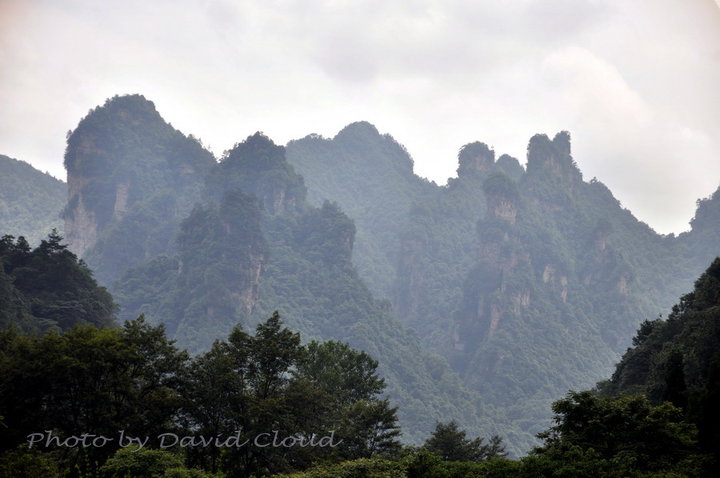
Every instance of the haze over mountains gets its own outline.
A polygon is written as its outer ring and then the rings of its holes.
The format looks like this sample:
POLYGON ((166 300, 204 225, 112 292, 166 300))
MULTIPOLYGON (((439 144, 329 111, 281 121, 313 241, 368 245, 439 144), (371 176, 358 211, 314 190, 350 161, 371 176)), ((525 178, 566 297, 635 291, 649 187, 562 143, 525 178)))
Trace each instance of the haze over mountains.
MULTIPOLYGON (((573 157, 569 132, 531 137, 525 168, 513 157, 500 155, 479 141, 460 148, 457 177, 442 187, 414 175, 412 158, 402 146, 367 122, 351 123, 332 139, 311 135, 280 147, 261 133, 242 139, 217 162, 199 141, 172 128, 142 95, 113 97, 86 115, 69 137, 65 160, 68 176, 64 234, 72 250, 82 256, 121 306, 120 318, 132 318, 143 312, 153 323, 165 323, 170 336, 192 351, 205 350, 239 322, 249 328, 277 309, 288 325, 308 338, 343 340, 377 358, 409 441, 425 437, 436 421, 455 419, 474 434, 500 433, 516 455, 526 452, 549 423, 549 404, 570 389, 584 389, 607 377, 641 322, 666 311, 720 252, 720 192, 699 202, 690 233, 662 237, 632 216, 599 180, 585 181, 573 157)), ((2 220, 2 233, 29 234, 33 229, 2 220)))
POLYGON ((44 174, 36 170, 29 164, 0 154, 0 224, 3 230, 18 236, 23 234, 30 242, 37 243, 54 227, 62 231, 64 223, 60 216, 67 198, 67 190, 66 185, 48 174, 44 174))

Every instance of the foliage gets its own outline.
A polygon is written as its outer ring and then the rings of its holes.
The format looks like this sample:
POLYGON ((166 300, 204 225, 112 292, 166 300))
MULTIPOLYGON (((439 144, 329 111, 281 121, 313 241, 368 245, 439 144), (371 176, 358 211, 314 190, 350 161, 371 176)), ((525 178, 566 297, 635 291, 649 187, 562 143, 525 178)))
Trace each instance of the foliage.
POLYGON ((10 450, 0 453, 0 476, 4 477, 21 478, 35 478, 39 477, 48 478, 59 478, 62 476, 60 472, 58 459, 51 454, 41 452, 37 450, 29 450, 24 447, 10 450))
MULTIPOLYGON (((207 202, 196 206, 180 226, 177 236, 178 254, 171 256, 159 255, 136 267, 128 268, 113 289, 126 315, 145 313, 153 322, 167 324, 168 333, 191 352, 206 352, 216 338, 227 335, 238 322, 250 327, 279 309, 289 325, 309 338, 347 342, 366 351, 381 360, 380 372, 387 380, 389 397, 407 404, 399 415, 405 431, 404 439, 416 442, 445 414, 465 421, 478 433, 483 425, 478 415, 478 405, 441 358, 427 354, 417 346, 418 340, 391 316, 385 304, 374 299, 352 265, 356 226, 335 203, 326 202, 317 208, 298 202, 305 194, 288 192, 303 182, 283 160, 284 150, 258 133, 232 149, 208 180, 207 202), (283 194, 266 197, 267 188, 278 188, 283 194), (271 186, 265 184, 271 177, 283 179, 271 186), (427 364, 427 369, 418 366, 419 362, 427 364)), ((354 408, 354 420, 362 423, 369 412, 387 414, 393 407, 380 410, 375 406, 367 408, 354 408)), ((350 437, 359 451, 377 445, 358 435, 350 437)))
POLYGON ((139 449, 134 444, 123 448, 119 449, 100 467, 100 477, 105 478, 124 478, 128 477, 137 478, 220 478, 223 476, 214 474, 195 468, 185 468, 182 454, 165 450, 149 449, 139 449))
POLYGON ((142 265, 127 270, 113 288, 126 314, 147 313, 153 320, 167 325, 169 333, 192 352, 205 349, 217 338, 228 334, 236 323, 246 321, 252 310, 255 299, 252 290, 257 288, 256 282, 267 252, 267 245, 260 229, 261 211, 256 199, 235 189, 225 192, 220 204, 197 205, 181 224, 177 239, 179 254, 175 257, 160 255, 142 265))
POLYGON ((313 460, 369 457, 388 452, 398 447, 396 409, 390 408, 387 401, 378 398, 385 385, 375 374, 377 363, 365 354, 353 350, 346 345, 333 342, 325 344, 311 343, 306 347, 301 346, 299 335, 283 327, 276 312, 270 319, 258 325, 254 337, 237 328, 231 333, 227 342, 216 342, 211 350, 195 359, 189 370, 189 387, 185 393, 187 402, 184 408, 189 427, 204 436, 230 436, 237 432, 241 441, 252 441, 264 434, 284 437, 327 438, 317 447, 245 447, 227 450, 221 456, 216 449, 194 455, 198 463, 213 471, 219 468, 246 476, 254 472, 276 472, 306 466, 313 460), (345 380, 346 373, 357 380, 345 380))
POLYGON ((522 176, 525 171, 517 159, 513 157, 506 154, 502 154, 498 159, 496 164, 504 174, 515 181, 518 181, 522 176))
POLYGON ((33 250, 23 237, 3 236, 0 240, 0 295, 3 305, 0 311, 0 327, 6 327, 11 324, 24 330, 46 330, 53 327, 67 329, 75 324, 90 323, 101 325, 113 324, 116 307, 110 294, 93 279, 91 271, 62 242, 63 238, 54 230, 33 250))
POLYGON ((403 478, 406 476, 401 464, 397 462, 379 458, 364 458, 335 464, 320 465, 306 471, 292 474, 285 474, 273 475, 277 478, 403 478))
POLYGON ((298 470, 320 460, 338 461, 387 455, 399 449, 396 411, 382 395, 385 383, 376 374, 377 362, 364 353, 338 342, 300 344, 300 335, 285 328, 277 312, 257 326, 253 336, 236 327, 225 341, 217 341, 209 351, 190 360, 185 352, 178 351, 166 337, 162 327, 150 327, 142 317, 125 323, 122 329, 99 329, 89 325, 77 326, 61 334, 51 332, 41 336, 24 335, 7 329, 0 336, 0 408, 8 414, 3 425, 7 427, 0 440, 1 466, 23 471, 37 451, 43 452, 37 466, 74 470, 62 476, 165 476, 166 470, 175 469, 167 476, 206 476, 201 473, 182 469, 185 463, 214 473, 221 471, 233 477, 298 470), (221 440, 221 444, 206 446, 174 446, 163 441, 163 434, 221 440), (119 448, 120 436, 148 439, 141 448, 119 448), (85 433, 105 439, 98 445, 78 445, 73 437, 80 437, 85 433), (27 452, 11 451, 25 442, 27 452))
POLYGON ((501 457, 492 458, 481 462, 465 461, 443 461, 440 457, 425 450, 422 450, 405 460, 407 472, 407 478, 499 478, 523 476, 521 463, 501 457))
POLYGON ((556 402, 553 406, 556 425, 541 435, 545 442, 543 446, 535 450, 525 461, 525 467, 552 476, 596 476, 600 477, 637 476, 653 473, 677 473, 683 476, 701 476, 701 465, 705 460, 698 445, 696 428, 683 420, 682 412, 667 402, 654 407, 644 396, 599 397, 590 392, 570 392, 565 399, 556 402))
POLYGON ((717 245, 720 240, 720 230, 717 226, 720 222, 720 186, 713 194, 708 197, 698 200, 695 215, 690 222, 691 230, 677 238, 686 246, 684 261, 690 262, 692 269, 703 270, 718 254, 717 245))
POLYGON ((272 215, 296 211, 304 206, 306 190, 302 177, 296 174, 293 168, 285 159, 285 148, 274 144, 268 137, 258 132, 226 152, 219 166, 212 171, 208 179, 208 190, 212 196, 216 197, 224 191, 237 189, 258 198, 266 211, 272 215))
POLYGON ((129 476, 136 478, 158 478, 164 476, 165 470, 169 469, 182 467, 183 463, 182 457, 163 450, 144 449, 140 450, 135 446, 130 446, 118 450, 114 455, 107 460, 100 470, 102 474, 108 478, 123 478, 129 476))
MULTIPOLYGON (((653 317, 683 292, 717 250, 714 197, 701 201, 691 233, 664 238, 632 216, 599 180, 584 181, 570 150, 570 134, 561 131, 553 138, 538 134, 529 141, 527 171, 505 154, 495 161, 492 149, 476 141, 461 149, 459 175, 440 187, 415 176, 412 160, 403 147, 368 123, 351 124, 331 140, 313 135, 281 147, 259 132, 231 148, 217 166, 199 142, 175 132, 142 96, 114 98, 84 119, 70 138, 66 158, 69 174, 80 179, 98 217, 110 217, 106 225, 100 220, 96 247, 85 256, 105 283, 122 276, 114 291, 129 317, 145 312, 154 323, 167 322, 169 333, 194 352, 207 350, 214 339, 227 335, 237 320, 250 327, 278 308, 290 326, 312 339, 338 339, 377 357, 391 397, 403 406, 398 412, 408 441, 419 444, 437 420, 457 419, 471 434, 488 436, 488 431, 501 430, 511 453, 521 454, 537 443, 533 436, 550 423, 550 401, 567 390, 589 387, 608 373, 642 318, 653 317), (239 207, 239 215, 221 219, 223 195, 236 189, 255 198, 257 207, 239 207), (263 254, 250 254, 227 243, 246 220, 253 239, 242 243, 263 254), (125 212, 119 203, 124 184, 129 188, 125 212), (510 178, 502 184, 490 179, 499 172, 510 178), (317 207, 304 203, 306 183, 308 197, 317 207)), ((694 386, 688 375, 694 361, 682 349, 673 355, 667 350, 657 358, 673 365, 649 394, 692 404, 694 386)), ((9 279, 0 275, 0 297, 7 297, 9 279)), ((68 213, 80 210, 80 197, 69 201, 68 213)))
MULTIPOLYGON (((131 436, 151 436, 173 429, 172 419, 179 404, 177 372, 187 358, 168 342, 161 327, 152 328, 141 318, 125 324, 122 329, 111 328, 99 329, 91 325, 78 325, 61 334, 50 332, 40 337, 19 334, 11 330, 2 332, 0 355, 0 407, 7 415, 5 424, 7 428, 0 441, 0 449, 6 450, 26 441, 30 434, 42 434, 37 443, 48 443, 49 434, 62 439, 87 433, 116 438, 121 429, 131 436)), ((86 461, 91 468, 106 458, 109 447, 78 447, 65 457, 75 464, 86 461)))
POLYGON ((514 204, 519 198, 519 194, 516 183, 509 177, 503 173, 495 173, 483 181, 483 191, 486 196, 497 198, 513 202, 514 204))
POLYGON ((634 347, 627 350, 611 379, 604 387, 605 393, 645 392, 654 403, 668 401, 681 408, 689 420, 695 423, 700 433, 699 437, 701 448, 712 452, 716 468, 720 465, 720 433, 720 422, 715 404, 711 404, 720 391, 718 380, 720 361, 717 345, 720 341, 720 323, 718 319, 718 307, 720 303, 720 258, 717 258, 697 280, 693 291, 683 296, 666 320, 647 321, 642 324, 633 341, 634 347))
MULTIPOLYGON (((311 207, 305 201, 304 180, 285 159, 286 150, 259 133, 232 148, 218 166, 200 143, 167 126, 148 101, 138 95, 113 99, 87 116, 69 138, 66 165, 76 184, 66 212, 69 222, 89 203, 99 238, 87 256, 105 282, 126 272, 117 288, 127 311, 151 313, 153 323, 166 321, 173 336, 202 354, 191 360, 168 341, 163 331, 138 320, 119 330, 85 326, 32 338, 10 330, 2 333, 2 415, 11 432, 1 442, 8 463, 25 463, 14 451, 23 434, 42 425, 67 434, 89 426, 105 431, 122 426, 137 434, 171 428, 188 433, 258 435, 269 429, 297 440, 306 430, 331 429, 344 446, 325 450, 273 447, 265 449, 186 450, 187 464, 238 475, 297 471, 321 460, 316 472, 365 473, 405 472, 414 476, 638 476, 656 473, 698 476, 718 442, 716 404, 720 371, 717 350, 718 265, 714 265, 666 320, 645 322, 605 392, 643 391, 649 398, 572 393, 555 405, 556 425, 543 435, 545 443, 522 461, 446 462, 424 450, 385 467, 375 455, 398 457, 399 415, 416 443, 440 419, 455 419, 476 436, 492 420, 504 424, 511 452, 523 451, 546 417, 545 404, 561 390, 593 381, 604 373, 628 340, 636 319, 649 316, 689 279, 699 260, 713 251, 715 196, 700 202, 691 235, 664 239, 636 219, 596 180, 585 182, 570 153, 569 133, 531 138, 527 172, 506 156, 496 161, 489 147, 474 142, 460 150, 460 175, 442 188, 417 179, 405 149, 367 123, 351 125, 331 141, 311 136, 287 147, 312 173, 311 207), (335 339, 306 345, 275 316, 262 320, 279 307, 291 326, 312 339, 335 339), (441 357, 428 354, 407 326, 452 361, 464 384, 441 357), (395 303, 376 300, 360 277, 372 279, 369 288, 395 303), (357 235, 359 270, 351 262, 357 235), (256 326, 254 336, 233 325, 256 326), (481 393, 486 406, 465 385, 481 393)), ((59 319, 66 308, 96 320, 100 315, 65 295, 93 287, 75 267, 84 268, 54 234, 33 251, 25 240, 3 239, 0 275, 1 321, 40 328, 72 325, 59 319)), ((427 446, 453 458, 478 459, 483 446, 501 445, 471 440, 452 423, 437 427, 427 446)), ((56 464, 48 454, 47 473, 57 464, 74 463, 76 473, 95 473, 112 450, 75 450, 56 464)), ((195 473, 175 466, 174 474, 195 473)))
POLYGON ((479 391, 489 408, 504 410, 495 420, 502 429, 512 453, 521 454, 533 445, 533 436, 548 425, 547 412, 552 399, 569 388, 588 387, 606 375, 624 347, 637 323, 627 317, 641 318, 660 311, 663 304, 669 304, 668 294, 678 290, 687 278, 672 262, 681 250, 678 244, 664 240, 631 216, 599 181, 584 182, 570 153, 569 134, 560 132, 553 140, 542 134, 530 139, 527 172, 514 172, 514 181, 502 174, 500 161, 473 175, 466 171, 437 194, 436 202, 417 206, 406 235, 399 240, 405 245, 405 254, 398 268, 398 293, 395 300, 396 310, 434 347, 448 358, 468 386, 479 391), (463 236, 459 227, 475 214, 473 236, 463 236), (456 189, 463 193, 448 200, 456 189), (449 265, 447 273, 440 268, 449 265))
POLYGON ((281 310, 290 325, 308 337, 345 342, 372 355, 380 361, 380 372, 388 384, 388 396, 396 403, 405 403, 398 413, 404 432, 403 439, 409 442, 419 442, 421 436, 430 431, 436 420, 448 415, 465 421, 478 431, 486 425, 479 420, 479 405, 461 385, 444 360, 426 353, 418 345, 418 339, 406 330, 371 295, 352 266, 350 257, 354 226, 334 205, 326 204, 320 208, 307 210, 305 214, 294 218, 276 217, 265 222, 265 232, 269 245, 269 257, 260 285, 258 306, 254 315, 270 313, 273 307, 281 310))
POLYGON ((289 142, 286 149, 288 161, 303 177, 308 189, 308 197, 312 203, 319 206, 326 201, 336 202, 339 206, 353 221, 358 228, 353 261, 373 294, 379 298, 391 298, 394 274, 399 254, 397 237, 412 203, 431 189, 431 184, 413 174, 413 161, 405 149, 389 135, 381 135, 374 126, 366 122, 359 122, 348 125, 333 138, 328 139, 315 135, 289 142))
POLYGON ((480 437, 471 440, 466 437, 466 432, 459 429, 456 421, 451 421, 447 423, 438 423, 430 438, 425 442, 423 449, 435 454, 442 458, 443 461, 451 461, 478 462, 498 457, 503 457, 507 455, 502 444, 502 440, 499 436, 495 435, 491 437, 488 444, 483 444, 484 439, 480 437))

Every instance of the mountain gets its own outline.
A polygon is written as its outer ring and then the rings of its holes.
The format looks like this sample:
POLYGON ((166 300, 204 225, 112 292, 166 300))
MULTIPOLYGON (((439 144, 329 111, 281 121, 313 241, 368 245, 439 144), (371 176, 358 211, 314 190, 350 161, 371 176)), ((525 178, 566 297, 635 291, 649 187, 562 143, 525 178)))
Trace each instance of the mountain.
POLYGON ((356 122, 345 127, 332 139, 311 135, 289 142, 286 148, 288 161, 303 177, 308 189, 308 198, 313 204, 320 205, 327 200, 336 202, 356 223, 358 232, 354 249, 354 263, 374 295, 381 298, 390 298, 399 251, 398 237, 405 217, 410 210, 413 203, 434 189, 434 184, 413 174, 413 162, 405 148, 388 135, 381 135, 374 126, 366 122, 356 122))
MULTIPOLYGON (((385 197, 376 200, 377 191, 365 195, 366 179, 382 169, 384 178, 401 162, 373 151, 354 161, 353 175, 347 175, 345 162, 335 160, 340 154, 299 154, 290 148, 288 156, 301 174, 311 176, 322 171, 323 181, 310 184, 310 195, 338 200, 356 222, 359 236, 378 238, 391 226, 395 235, 393 244, 378 240, 394 259, 393 284, 379 281, 359 267, 363 278, 378 285, 378 295, 391 298, 394 313, 418 334, 426 347, 447 358, 469 387, 480 392, 485 403, 507 413, 505 434, 512 442, 531 446, 533 435, 549 425, 548 405, 568 389, 586 388, 609 374, 642 318, 654 317, 667 309, 720 250, 718 221, 714 221, 720 194, 701 201, 690 232, 679 236, 660 236, 622 207, 605 185, 596 179, 585 181, 571 153, 570 134, 561 131, 553 139, 538 134, 529 140, 526 168, 508 154, 499 156, 482 142, 469 143, 459 150, 457 175, 444 186, 429 184, 421 194, 407 194, 412 178, 392 181, 376 178, 385 197), (363 218, 367 211, 382 210, 395 193, 407 214, 379 226, 363 218)), ((375 262, 358 249, 353 259, 357 265, 375 262)), ((300 140, 329 147, 337 141, 313 137, 300 140)))
POLYGON ((278 310, 285 323, 308 339, 339 340, 366 351, 378 360, 393 403, 402 404, 399 415, 407 442, 418 442, 441 420, 452 416, 477 434, 489 434, 494 426, 475 394, 464 388, 445 360, 422 349, 419 340, 388 312, 387 301, 377 301, 360 278, 351 261, 356 226, 335 203, 326 202, 317 207, 307 202, 304 181, 287 161, 284 148, 258 132, 233 147, 218 163, 196 142, 174 130, 161 119, 150 102, 139 96, 113 98, 84 118, 69 139, 66 162, 71 193, 66 215, 71 243, 97 271, 101 282, 108 285, 121 308, 120 318, 132 318, 142 313, 153 323, 163 323, 178 345, 196 353, 208 349, 216 339, 227 335, 237 323, 250 328, 278 310))
POLYGON ((48 174, 40 172, 25 162, 0 155, 0 234, 10 234, 16 237, 23 236, 31 243, 38 244, 53 228, 62 231, 64 225, 60 216, 62 207, 66 200, 66 185, 48 174))
POLYGON ((701 270, 718 255, 717 245, 720 244, 720 229, 718 225, 720 221, 720 186, 711 196, 697 201, 697 207, 695 215, 691 222, 691 230, 680 235, 678 241, 683 244, 682 259, 690 264, 692 270, 701 270))
POLYGON ((644 393, 653 403, 670 402, 683 410, 687 419, 697 425, 700 444, 705 451, 713 454, 717 474, 720 469, 720 414, 717 409, 720 390, 720 258, 716 258, 710 266, 695 283, 694 289, 681 297, 666 319, 660 318, 643 322, 633 340, 632 345, 623 356, 610 380, 602 384, 600 388, 607 394, 616 395, 635 393, 644 393))
POLYGON ((125 319, 144 313, 153 323, 163 323, 180 345, 198 353, 229 332, 237 322, 249 328, 278 310, 288 326, 310 339, 341 340, 370 353, 380 364, 391 397, 401 406, 400 417, 408 440, 418 442, 439 421, 455 419, 472 435, 503 434, 512 453, 523 454, 537 442, 533 435, 549 426, 549 404, 568 389, 586 388, 609 374, 641 320, 656 316, 690 285, 717 249, 716 196, 700 201, 692 231, 679 236, 661 236, 632 216, 599 180, 585 181, 572 155, 569 133, 530 138, 526 166, 478 141, 463 146, 458 156, 458 175, 442 187, 415 176, 411 156, 391 137, 365 122, 351 124, 330 140, 313 134, 282 147, 258 132, 237 144, 218 161, 197 141, 170 127, 145 97, 115 97, 89 113, 69 137, 66 158, 70 199, 65 211, 68 239, 115 296, 125 319))
POLYGON ((173 238, 179 223, 199 198, 204 176, 215 163, 214 157, 193 137, 184 135, 163 120, 152 103, 139 94, 110 98, 103 106, 91 110, 68 137, 64 163, 68 174, 68 201, 64 212, 66 237, 72 250, 88 262, 101 282, 110 284, 122 270, 156 254, 175 250, 173 238))

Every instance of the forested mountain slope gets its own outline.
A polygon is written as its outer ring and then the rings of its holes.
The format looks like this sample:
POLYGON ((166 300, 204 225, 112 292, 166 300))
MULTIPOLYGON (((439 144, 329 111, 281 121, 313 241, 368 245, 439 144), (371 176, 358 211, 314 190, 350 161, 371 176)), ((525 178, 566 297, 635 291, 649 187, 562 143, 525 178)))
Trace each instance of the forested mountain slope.
POLYGON ((720 258, 716 258, 707 270, 696 282, 694 290, 682 296, 666 319, 660 318, 643 322, 633 340, 633 345, 624 355, 610 381, 601 384, 600 390, 614 395, 640 393, 647 395, 653 403, 669 402, 683 410, 687 420, 697 425, 700 444, 705 451, 713 454, 715 462, 715 472, 720 471, 720 415, 717 406, 720 395, 720 258))
MULTIPOLYGON (((426 346, 448 358, 470 387, 480 391, 486 401, 507 412, 512 422, 529 436, 540 430, 549 403, 566 389, 587 387, 607 375, 642 319, 657 316, 691 285, 693 280, 720 250, 720 221, 713 221, 720 198, 717 194, 700 202, 692 230, 680 236, 660 236, 625 209, 599 180, 585 181, 571 153, 570 136, 564 131, 552 139, 538 134, 529 141, 526 171, 517 160, 504 154, 495 160, 495 152, 480 142, 470 143, 459 150, 458 178, 451 178, 443 188, 433 184, 414 198, 393 245, 382 242, 387 251, 397 250, 393 284, 380 293, 392 298, 393 312, 418 333, 426 346)), ((356 204, 356 214, 384 207, 373 195, 347 193, 357 189, 381 162, 387 169, 390 159, 371 153, 358 163, 368 165, 346 179, 343 164, 328 156, 302 156, 288 155, 302 174, 322 170, 325 178, 318 193, 331 198, 336 194, 342 204, 356 204)), ((373 228, 358 220, 359 234, 378 238, 390 225, 373 228)), ((359 264, 370 261, 358 250, 354 260, 359 264)), ((395 185, 395 191, 401 198, 404 189, 395 185)), ((331 141, 312 139, 329 145, 331 141)), ((382 188, 393 188, 389 181, 382 188)))
POLYGON ((116 306, 107 290, 97 284, 87 266, 62 243, 62 239, 54 230, 33 249, 23 237, 15 239, 11 234, 0 237, 0 329, 11 327, 24 332, 41 333, 50 330, 65 330, 77 324, 91 324, 99 326, 114 325, 116 306))
POLYGON ((453 417, 478 434, 487 434, 493 426, 476 395, 466 390, 443 358, 424 351, 416 338, 389 313, 386 304, 375 300, 350 263, 355 234, 355 224, 332 202, 318 207, 306 203, 304 182, 285 159, 285 149, 259 133, 236 145, 216 164, 197 143, 166 126, 150 103, 140 96, 114 98, 90 113, 71 136, 66 157, 71 192, 67 215, 75 247, 84 246, 89 264, 99 268, 99 277, 109 285, 121 308, 120 318, 132 318, 143 312, 152 323, 165 323, 170 335, 193 352, 207 350, 216 339, 227 335, 238 322, 249 328, 277 309, 288 325, 308 338, 341 340, 370 353, 378 359, 392 402, 402 404, 399 413, 406 440, 417 441, 433 428, 435 421, 453 417), (112 131, 121 131, 121 138, 112 138, 112 131))
POLYGON ((40 172, 27 163, 0 154, 0 233, 12 235, 16 237, 23 236, 31 243, 36 245, 54 228, 62 232, 64 224, 60 216, 66 199, 66 185, 48 174, 40 172))
POLYGON ((392 396, 401 403, 400 417, 411 441, 427 433, 437 420, 458 419, 472 434, 502 433, 511 451, 524 452, 534 444, 533 435, 548 425, 550 402, 569 389, 585 388, 607 375, 640 321, 658 314, 682 293, 717 248, 716 196, 700 202, 692 231, 679 237, 659 235, 631 215, 598 180, 585 181, 572 155, 569 133, 530 138, 526 168, 508 155, 499 156, 480 141, 461 148, 457 176, 441 187, 414 176, 411 159, 402 146, 367 123, 354 123, 329 140, 312 135, 282 147, 258 133, 235 145, 218 163, 197 141, 171 128, 143 96, 115 97, 86 116, 69 138, 66 160, 70 200, 66 209, 67 237, 114 293, 126 319, 144 312, 152 321, 165 323, 180 345, 195 351, 207 349, 215 338, 225 336, 236 322, 251 326, 277 309, 289 325, 309 338, 343 340, 377 357, 392 396))
POLYGON ((64 163, 68 174, 68 201, 65 210, 65 233, 71 249, 87 261, 103 283, 110 284, 126 268, 156 254, 175 250, 174 235, 179 223, 199 198, 204 176, 215 163, 213 156, 192 136, 185 136, 163 120, 152 103, 138 94, 111 98, 102 106, 91 110, 68 137, 64 163))
POLYGON ((413 162, 406 150, 389 135, 381 135, 374 126, 366 122, 357 122, 347 126, 331 139, 313 135, 289 142, 286 148, 288 160, 303 177, 308 188, 308 199, 317 206, 328 200, 337 202, 345 213, 353 219, 358 229, 355 246, 354 261, 373 294, 380 298, 390 298, 393 285, 399 245, 397 239, 403 224, 402 218, 406 217, 413 203, 438 187, 413 174, 413 162))

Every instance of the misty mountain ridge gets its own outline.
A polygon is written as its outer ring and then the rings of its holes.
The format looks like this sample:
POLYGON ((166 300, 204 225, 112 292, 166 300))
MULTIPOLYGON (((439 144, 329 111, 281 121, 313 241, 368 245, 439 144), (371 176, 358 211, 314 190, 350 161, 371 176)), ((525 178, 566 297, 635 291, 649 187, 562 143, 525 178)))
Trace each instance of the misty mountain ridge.
POLYGON ((37 244, 54 228, 62 232, 64 223, 60 216, 62 209, 67 197, 67 187, 65 183, 53 177, 47 173, 43 173, 34 168, 30 164, 0 154, 0 230, 7 234, 12 234, 17 237, 24 236, 30 243, 37 244))
POLYGON ((536 443, 534 435, 549 425, 549 404, 570 389, 587 388, 609 375, 640 322, 669 308, 720 251, 720 192, 700 202, 690 232, 662 237, 623 208, 607 187, 597 180, 585 181, 572 155, 569 133, 532 136, 525 167, 514 157, 499 155, 482 142, 469 143, 459 150, 457 176, 441 187, 414 174, 412 159, 403 146, 365 121, 349 125, 332 138, 310 135, 279 147, 259 132, 238 143, 218 161, 197 140, 172 128, 142 95, 114 97, 88 114, 69 137, 65 161, 68 177, 65 235, 72 249, 81 254, 120 305, 123 319, 144 313, 152 323, 165 323, 169 334, 190 350, 204 350, 239 322, 248 329, 277 309, 289 326, 308 338, 343 340, 377 358, 409 441, 425 437, 436 421, 458 420, 473 435, 501 434, 512 452, 522 454, 536 443))

